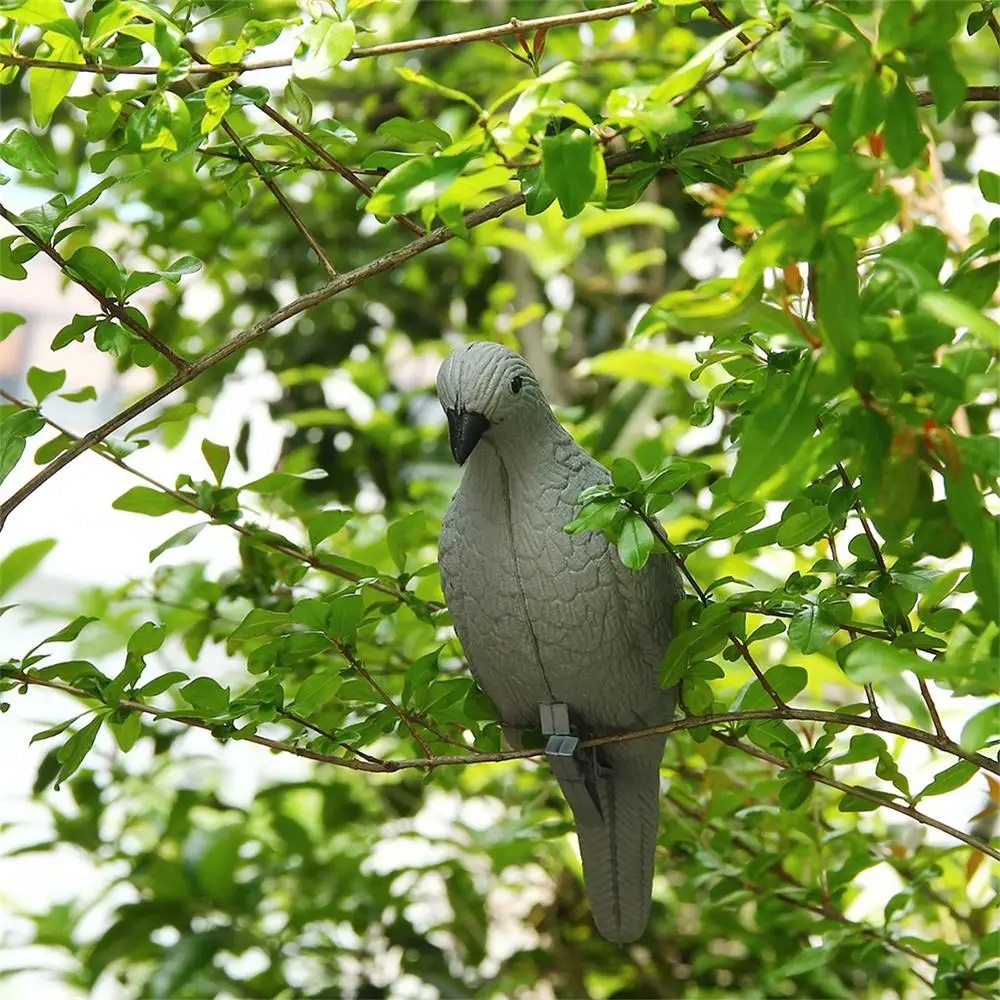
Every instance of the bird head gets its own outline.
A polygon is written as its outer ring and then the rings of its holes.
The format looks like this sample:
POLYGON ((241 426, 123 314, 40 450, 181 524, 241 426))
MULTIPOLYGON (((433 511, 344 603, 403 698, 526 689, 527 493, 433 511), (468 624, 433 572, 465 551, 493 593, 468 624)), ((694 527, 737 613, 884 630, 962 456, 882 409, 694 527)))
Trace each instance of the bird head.
POLYGON ((439 371, 437 382, 439 399, 448 419, 451 450, 456 462, 461 465, 466 461, 484 434, 503 425, 517 423, 540 403, 548 410, 535 375, 521 355, 501 345, 490 342, 476 342, 458 347, 447 356, 439 371))

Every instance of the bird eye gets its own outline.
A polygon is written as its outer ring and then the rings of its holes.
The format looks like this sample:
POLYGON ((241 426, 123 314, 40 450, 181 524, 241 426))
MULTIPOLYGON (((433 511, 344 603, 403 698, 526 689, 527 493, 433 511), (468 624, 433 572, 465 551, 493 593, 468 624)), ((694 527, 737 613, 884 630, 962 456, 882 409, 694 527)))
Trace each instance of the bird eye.
POLYGON ((516 394, 521 390, 523 382, 522 376, 518 375, 512 378, 510 385, 511 391, 516 394))

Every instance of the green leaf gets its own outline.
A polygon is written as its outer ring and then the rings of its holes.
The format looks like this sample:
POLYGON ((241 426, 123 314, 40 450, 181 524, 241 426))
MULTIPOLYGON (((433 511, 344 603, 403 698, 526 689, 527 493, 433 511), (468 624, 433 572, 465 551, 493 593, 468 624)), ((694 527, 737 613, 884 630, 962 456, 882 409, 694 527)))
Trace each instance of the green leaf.
MULTIPOLYGON (((794 976, 809 972, 830 964, 834 958, 834 948, 820 946, 807 948, 799 951, 788 961, 781 965, 775 972, 775 976, 794 976)), ((806 779, 802 779, 810 786, 811 782, 806 779)))
POLYGON ((0 312, 0 343, 15 329, 25 323, 25 317, 19 314, 12 312, 0 312))
POLYGON ((484 111, 477 102, 466 93, 439 83, 426 76, 407 67, 397 67, 396 72, 402 79, 426 88, 451 99, 466 103, 475 110, 478 115, 484 111))
POLYGON ((1000 204, 1000 174, 984 169, 980 169, 977 177, 979 188, 984 198, 988 201, 995 204, 1000 204))
POLYGON ((395 140, 405 147, 411 147, 423 142, 430 142, 442 148, 449 146, 452 142, 451 136, 434 122, 428 120, 414 121, 399 117, 394 117, 379 124, 375 131, 376 135, 395 140))
POLYGON ((181 697, 197 710, 209 716, 219 715, 225 711, 229 703, 229 688, 224 688, 214 679, 207 677, 199 677, 187 684, 178 691, 181 697))
POLYGON ((48 158, 33 135, 20 128, 14 128, 0 144, 0 158, 17 169, 40 176, 53 176, 57 174, 57 169, 48 158))
POLYGON ((388 528, 386 534, 387 545, 390 555, 400 572, 405 571, 408 553, 417 548, 424 539, 426 532, 426 517, 422 509, 410 513, 392 523, 388 528))
POLYGON ((276 612, 260 608, 254 608, 248 613, 240 624, 229 635, 229 640, 238 640, 254 638, 275 633, 286 629, 289 625, 291 620, 289 614, 285 612, 276 612))
POLYGON ((358 595, 346 593, 337 596, 330 603, 325 630, 330 634, 346 642, 351 642, 364 614, 364 600, 358 595))
MULTIPOLYGON (((778 664, 765 672, 764 676, 783 701, 790 701, 805 688, 808 681, 808 675, 805 669, 801 667, 778 664)), ((733 711, 749 711, 774 708, 774 701, 756 678, 743 689, 733 705, 733 711)))
POLYGON ((757 503, 746 501, 739 504, 715 518, 703 533, 703 538, 722 539, 742 533, 757 524, 765 515, 764 507, 757 503))
POLYGON ((796 649, 805 654, 815 653, 825 649, 838 628, 838 623, 830 613, 819 605, 807 604, 798 610, 788 624, 788 642, 796 649))
POLYGON ((354 516, 354 510, 329 510, 319 512, 308 519, 306 525, 311 547, 315 549, 324 540, 340 531, 354 516))
POLYGON ((355 37, 355 25, 350 20, 341 20, 331 17, 322 17, 304 30, 300 37, 306 48, 304 55, 297 55, 293 61, 293 72, 300 78, 328 77, 331 70, 338 66, 351 51, 355 37))
POLYGON ((778 524, 777 541, 780 546, 787 548, 792 548, 816 541, 828 527, 830 523, 829 515, 825 506, 813 506, 811 509, 795 513, 784 519, 778 524))
POLYGON ((210 522, 202 522, 182 529, 151 550, 149 554, 149 561, 153 562, 164 552, 170 549, 186 545, 196 538, 210 522))
POLYGON ((955 329, 966 327, 993 347, 1000 347, 1000 324, 957 297, 943 290, 923 293, 919 297, 919 306, 940 321, 955 329))
MULTIPOLYGON (((801 775, 795 775, 784 783, 778 794, 779 803, 783 809, 791 811, 804 804, 811 796, 815 786, 814 782, 801 775)), ((786 969, 784 974, 789 974, 786 969)))
POLYGON ((815 263, 817 291, 816 308, 823 339, 843 361, 853 354, 854 345, 862 327, 858 286, 858 276, 853 239, 843 235, 828 234, 821 243, 821 251, 815 263))
POLYGON ((26 380, 28 387, 34 396, 37 403, 41 403, 47 396, 61 388, 67 378, 65 370, 51 372, 36 367, 32 367, 27 371, 26 380))
POLYGON ((204 439, 201 446, 202 452, 215 478, 217 484, 221 485, 230 457, 229 447, 204 439))
POLYGON ((0 484, 4 481, 17 463, 24 451, 26 439, 39 431, 44 425, 44 421, 39 413, 33 409, 14 412, 0 421, 0 484))
POLYGON ((175 511, 195 512, 195 508, 158 489, 142 486, 137 486, 130 489, 119 497, 112 503, 112 507, 117 510, 143 514, 148 516, 157 517, 175 511))
POLYGON ((630 513, 623 523, 617 543, 617 549, 620 560, 627 567, 633 569, 640 569, 645 565, 650 554, 656 550, 657 542, 648 524, 638 514, 630 513))
POLYGON ((307 717, 321 710, 333 701, 343 681, 341 674, 332 668, 327 668, 315 672, 305 679, 299 687, 295 695, 293 706, 298 713, 307 717))
POLYGON ((884 134, 887 151, 898 169, 906 169, 918 159, 927 143, 927 139, 920 126, 916 100, 905 78, 901 74, 897 80, 896 87, 889 97, 884 126, 884 134))
POLYGON ((860 684, 870 683, 875 684, 893 680, 909 669, 922 677, 929 664, 912 651, 895 647, 886 641, 872 637, 861 637, 838 650, 837 656, 846 674, 854 681, 860 684))
POLYGON ((618 488, 631 491, 637 488, 641 479, 640 474, 634 463, 624 458, 615 458, 612 464, 611 471, 613 484, 618 488))
POLYGON ((182 276, 198 272, 202 267, 202 263, 188 254, 178 258, 171 263, 164 269, 157 272, 164 279, 176 284, 182 276))
POLYGON ((209 84, 204 91, 204 102, 206 111, 201 121, 200 131, 203 136, 210 134, 219 124, 228 112, 230 108, 232 96, 230 85, 236 76, 231 74, 209 84))
POLYGON ((87 754, 91 749, 104 720, 102 716, 98 716, 84 727, 72 735, 58 751, 57 758, 61 765, 56 780, 56 788, 79 768, 87 754))
POLYGON ((139 656, 143 656, 160 648, 166 636, 165 628, 151 621, 147 621, 141 624, 132 634, 127 643, 127 653, 139 656))
POLYGON ((116 298, 121 295, 125 278, 125 272, 107 253, 95 247, 85 246, 77 250, 68 260, 68 270, 71 274, 89 281, 101 292, 107 296, 116 298))
POLYGON ((241 487, 240 490, 249 490, 261 494, 278 493, 291 487, 301 485, 301 481, 310 481, 325 478, 327 474, 326 470, 312 469, 299 474, 284 472, 272 472, 241 487))
POLYGON ((767 106, 760 118, 753 138, 758 145, 769 146, 787 129, 810 118, 821 106, 831 101, 845 84, 842 80, 832 79, 826 73, 817 73, 795 83, 779 92, 778 96, 767 106))
POLYGON ((597 145, 590 135, 577 129, 570 129, 557 135, 544 137, 541 142, 543 176, 546 183, 555 193, 565 218, 573 218, 579 214, 595 191, 598 181, 598 167, 596 161, 600 156, 597 145))
MULTIPOLYGON (((34 66, 29 71, 29 91, 32 115, 36 125, 41 128, 48 126, 55 108, 60 104, 72 85, 77 75, 74 71, 61 69, 53 70, 34 66)), ((48 45, 49 51, 43 55, 40 50, 38 54, 47 60, 54 62, 84 63, 84 59, 76 40, 65 35, 53 32, 44 33, 44 40, 48 45)))
POLYGON ((86 627, 99 619, 95 617, 81 615, 76 617, 68 624, 61 629, 44 639, 35 647, 36 649, 45 644, 50 643, 70 642, 75 640, 86 627))
POLYGON ((56 543, 55 539, 42 539, 24 545, 14 549, 0 562, 0 596, 4 595, 36 569, 41 562, 54 547, 56 543))
POLYGON ((954 790, 962 786, 978 773, 979 769, 974 762, 962 760, 936 774, 932 780, 916 797, 914 801, 919 801, 926 797, 944 794, 954 790))
POLYGON ((746 421, 740 434, 738 458, 730 481, 730 494, 735 498, 749 498, 754 496, 760 487, 780 469, 790 463, 803 445, 815 433, 819 402, 808 390, 814 366, 803 361, 790 376, 778 373, 769 377, 759 401, 746 421))
POLYGON ((963 727, 960 739, 961 747, 968 751, 978 751, 1000 735, 1000 702, 994 702, 968 720, 963 727))
POLYGON ((368 208, 373 214, 385 216, 412 212, 436 200, 455 182, 476 155, 473 150, 457 154, 424 156, 405 162, 395 168, 380 181, 368 203, 368 208))
POLYGON ((155 678, 136 690, 135 697, 140 699, 151 698, 164 692, 180 681, 188 679, 188 675, 180 671, 169 671, 155 678))
POLYGON ((88 713, 84 712, 62 722, 37 733, 33 734, 28 745, 32 745, 50 738, 59 735, 81 718, 88 713))
POLYGON ((865 733, 852 736, 848 750, 844 754, 828 759, 827 763, 831 764, 846 765, 877 759, 887 752, 885 740, 873 733, 865 733))

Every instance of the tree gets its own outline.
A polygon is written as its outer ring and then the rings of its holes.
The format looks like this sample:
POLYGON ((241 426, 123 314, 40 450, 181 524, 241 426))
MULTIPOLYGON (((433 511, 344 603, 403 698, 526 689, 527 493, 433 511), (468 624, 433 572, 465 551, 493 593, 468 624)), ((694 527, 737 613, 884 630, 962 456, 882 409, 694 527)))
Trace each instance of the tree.
MULTIPOLYGON (((34 738, 51 741, 33 789, 51 817, 52 839, 85 851, 118 892, 94 928, 86 896, 28 916, 43 965, 82 995, 118 979, 126 997, 496 996, 542 989, 559 996, 994 996, 1000 976, 994 827, 1000 802, 996 487, 1000 456, 988 422, 996 404, 998 212, 959 217, 952 195, 1000 203, 1000 175, 982 167, 977 137, 997 105, 995 0, 640 2, 601 7, 557 3, 421 4, 376 0, 237 3, 26 0, 4 6, 0 41, 5 127, 0 156, 37 204, 18 212, 1 193, 3 277, 20 282, 48 257, 94 304, 52 335, 53 368, 31 367, 21 388, 0 388, 0 476, 21 484, 2 501, 1 596, 41 565, 52 544, 16 533, 36 491, 87 450, 136 477, 115 503, 124 532, 141 516, 187 515, 152 551, 147 578, 81 590, 73 608, 38 600, 8 613, 60 624, 32 649, 4 649, 0 707, 20 712, 40 687, 67 695, 67 717, 34 738), (680 563, 688 584, 662 680, 681 683, 683 712, 668 728, 659 875, 650 930, 641 944, 620 951, 592 931, 565 808, 536 750, 505 751, 493 710, 468 676, 441 600, 434 539, 455 478, 432 396, 433 367, 458 336, 501 339, 527 354, 576 437, 613 469, 613 486, 588 494, 569 530, 606 531, 629 566, 663 551, 680 563), (200 444, 204 461, 173 478, 144 471, 140 448, 189 440, 224 389, 239 386, 248 349, 280 387, 271 413, 290 427, 277 468, 251 480, 252 423, 200 444), (67 377, 57 352, 83 341, 144 389, 99 427, 73 432, 50 417, 67 377), (247 802, 198 761, 221 750, 252 770, 269 750, 308 769, 261 781, 247 802), (855 913, 863 872, 899 880, 879 914, 855 913), (936 797, 968 785, 987 800, 973 819, 935 808, 936 797), (239 542, 230 564, 216 570, 197 555, 204 537, 228 534, 239 542), (698 247, 724 245, 731 269, 698 247)), ((25 317, 5 311, 0 334, 17 338, 25 317)))

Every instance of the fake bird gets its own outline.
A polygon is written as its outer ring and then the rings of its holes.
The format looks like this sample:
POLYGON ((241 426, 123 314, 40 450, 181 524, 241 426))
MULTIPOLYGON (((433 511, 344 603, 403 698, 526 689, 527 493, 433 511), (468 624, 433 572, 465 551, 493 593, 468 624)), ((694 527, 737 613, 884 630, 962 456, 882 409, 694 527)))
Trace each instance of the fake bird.
POLYGON ((671 610, 683 593, 679 573, 668 557, 653 555, 641 570, 627 569, 600 530, 568 535, 562 528, 576 516, 580 491, 609 481, 609 472, 577 445, 552 412, 532 370, 519 354, 496 343, 478 342, 457 348, 445 359, 438 376, 438 395, 447 416, 452 455, 466 469, 441 526, 439 560, 443 588, 456 630, 476 681, 495 705, 509 740, 517 746, 522 731, 540 728, 547 737, 546 757, 574 814, 588 896, 597 929, 606 939, 623 943, 639 939, 649 920, 659 808, 659 769, 666 736, 648 736, 584 749, 581 740, 663 724, 672 718, 677 690, 659 687, 659 666, 671 636, 671 610))

